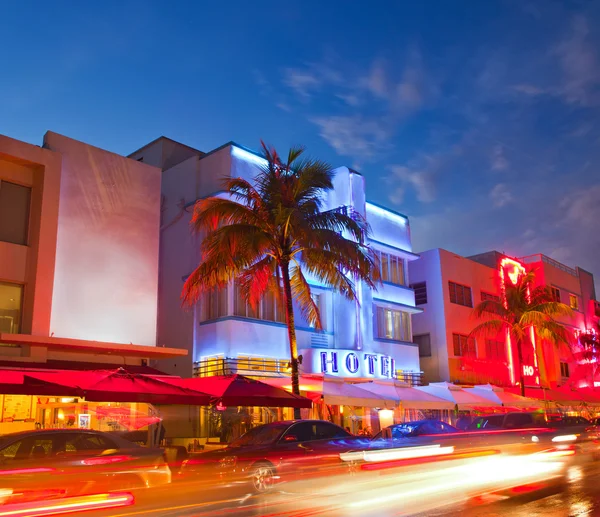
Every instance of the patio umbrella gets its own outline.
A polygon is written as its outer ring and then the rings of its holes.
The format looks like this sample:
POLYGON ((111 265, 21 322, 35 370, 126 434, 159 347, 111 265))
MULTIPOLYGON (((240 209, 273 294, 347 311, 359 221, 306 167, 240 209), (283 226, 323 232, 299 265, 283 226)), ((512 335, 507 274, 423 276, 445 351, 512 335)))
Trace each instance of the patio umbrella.
POLYGON ((313 405, 308 398, 295 395, 277 387, 237 374, 232 375, 190 378, 169 378, 163 380, 176 386, 200 391, 209 395, 212 403, 219 403, 224 406, 247 406, 280 407, 309 408, 313 405))
POLYGON ((42 372, 26 372, 25 377, 53 385, 52 389, 57 391, 56 395, 83 396, 87 401, 106 402, 141 402, 157 404, 209 405, 211 398, 208 394, 178 386, 149 376, 131 374, 122 369, 107 371, 98 370, 94 371, 42 372))
POLYGON ((514 394, 504 390, 503 388, 489 384, 477 385, 472 388, 464 388, 464 390, 471 393, 501 405, 504 406, 524 408, 534 408, 536 409, 543 408, 544 404, 539 400, 529 398, 514 394))
POLYGON ((489 400, 475 394, 469 392, 451 383, 443 382, 438 383, 432 383, 427 386, 423 386, 415 388, 416 389, 447 400, 454 403, 460 410, 468 410, 480 407, 486 407, 499 406, 500 404, 489 400))

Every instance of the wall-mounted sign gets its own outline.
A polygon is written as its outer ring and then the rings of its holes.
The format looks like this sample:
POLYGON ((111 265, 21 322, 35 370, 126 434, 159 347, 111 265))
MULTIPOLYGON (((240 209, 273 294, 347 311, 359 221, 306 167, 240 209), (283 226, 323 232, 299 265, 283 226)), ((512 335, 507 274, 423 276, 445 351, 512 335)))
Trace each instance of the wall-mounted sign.
POLYGON ((90 414, 79 414, 78 417, 78 427, 82 429, 91 429, 91 418, 90 414))
POLYGON ((363 351, 335 349, 333 350, 322 350, 312 349, 303 351, 305 370, 309 373, 319 373, 336 376, 345 377, 368 377, 386 379, 393 379, 396 367, 395 361, 391 356, 363 351))

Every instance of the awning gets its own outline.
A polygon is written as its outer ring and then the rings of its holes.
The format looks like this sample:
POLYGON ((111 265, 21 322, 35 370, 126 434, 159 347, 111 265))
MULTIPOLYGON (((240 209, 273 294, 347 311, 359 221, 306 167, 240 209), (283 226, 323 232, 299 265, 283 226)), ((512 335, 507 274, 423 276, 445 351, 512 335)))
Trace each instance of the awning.
POLYGON ((539 400, 525 397, 506 391, 502 388, 489 384, 484 385, 477 385, 472 388, 464 388, 465 391, 486 399, 506 407, 530 408, 535 409, 543 408, 544 404, 539 400))
MULTIPOLYGON (((566 406, 579 406, 585 403, 587 404, 596 405, 600 404, 600 400, 596 394, 596 396, 587 394, 582 390, 575 391, 562 389, 553 389, 526 387, 525 392, 526 397, 534 398, 547 403, 557 403, 566 406)), ((516 387, 517 388, 508 388, 511 392, 520 393, 520 388, 516 387)))
POLYGON ((404 384, 392 383, 366 382, 355 385, 363 389, 369 391, 389 400, 395 400, 404 409, 453 409, 455 404, 443 398, 435 396, 404 384))
POLYGON ((427 386, 423 386, 415 388, 416 389, 447 400, 455 404, 459 410, 468 410, 476 408, 500 406, 500 404, 469 392, 451 383, 443 382, 438 383, 432 383, 427 386))
POLYGON ((205 393, 173 385, 164 381, 160 378, 132 374, 120 369, 109 371, 100 370, 92 371, 47 371, 25 370, 18 372, 7 370, 0 370, 0 379, 13 379, 14 383, 0 382, 0 390, 4 393, 31 395, 47 395, 84 397, 87 401, 104 402, 141 402, 158 404, 210 405, 211 397, 205 393))
MULTIPOLYGON (((336 377, 330 377, 314 374, 316 375, 301 375, 299 379, 300 387, 300 391, 304 393, 311 399, 316 402, 321 401, 328 405, 343 405, 359 407, 380 408, 394 408, 397 404, 396 398, 383 396, 361 388, 359 384, 352 384, 344 382, 344 380, 336 377)), ((291 381, 289 377, 280 377, 278 378, 265 378, 264 382, 274 386, 280 387, 291 392, 291 381)))
POLYGON ((200 391, 209 394, 213 403, 219 402, 225 406, 248 406, 279 407, 312 408, 312 402, 307 398, 295 395, 277 387, 237 374, 236 375, 190 378, 168 378, 160 379, 174 385, 200 391))

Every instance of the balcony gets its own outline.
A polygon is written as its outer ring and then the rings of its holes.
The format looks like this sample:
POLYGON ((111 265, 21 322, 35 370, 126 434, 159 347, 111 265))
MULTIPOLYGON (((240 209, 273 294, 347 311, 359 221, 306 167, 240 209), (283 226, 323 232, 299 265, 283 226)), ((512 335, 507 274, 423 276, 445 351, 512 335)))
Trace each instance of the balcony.
POLYGON ((508 364, 500 361, 495 361, 465 357, 459 357, 457 358, 449 358, 449 373, 450 381, 455 383, 475 385, 488 383, 500 386, 511 386, 508 364))

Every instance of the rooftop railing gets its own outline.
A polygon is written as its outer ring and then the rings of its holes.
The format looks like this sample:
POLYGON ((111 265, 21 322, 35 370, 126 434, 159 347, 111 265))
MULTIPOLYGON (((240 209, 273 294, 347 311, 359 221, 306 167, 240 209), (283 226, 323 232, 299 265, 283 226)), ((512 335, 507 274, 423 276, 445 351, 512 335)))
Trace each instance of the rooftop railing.
POLYGON ((528 264, 538 262, 542 262, 552 266, 569 274, 575 277, 579 277, 576 270, 557 261, 545 255, 541 254, 535 254, 524 257, 519 258, 523 263, 528 264))

